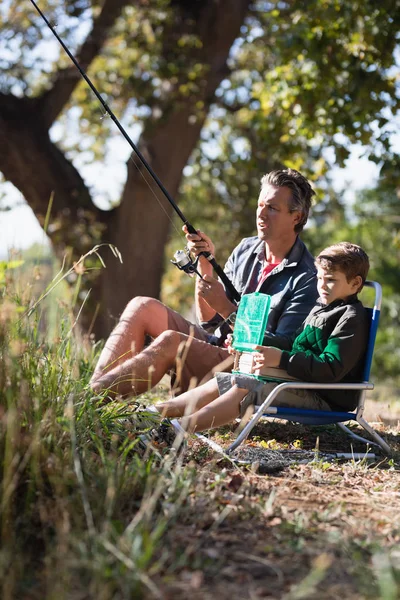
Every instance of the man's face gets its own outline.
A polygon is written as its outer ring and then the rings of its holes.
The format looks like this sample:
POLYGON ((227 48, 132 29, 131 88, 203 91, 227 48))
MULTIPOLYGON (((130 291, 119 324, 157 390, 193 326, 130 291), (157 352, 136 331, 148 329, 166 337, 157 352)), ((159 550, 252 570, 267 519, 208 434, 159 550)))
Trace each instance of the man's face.
POLYGON ((292 236, 294 232, 294 228, 301 218, 301 211, 289 212, 290 202, 292 194, 291 190, 286 187, 276 187, 267 183, 261 190, 258 201, 257 214, 256 218, 258 237, 265 242, 276 241, 281 240, 288 236, 292 236))
POLYGON ((327 306, 336 300, 340 299, 344 300, 350 296, 356 293, 361 286, 362 280, 360 276, 355 277, 348 282, 345 274, 339 270, 329 270, 317 265, 317 287, 321 302, 327 306))

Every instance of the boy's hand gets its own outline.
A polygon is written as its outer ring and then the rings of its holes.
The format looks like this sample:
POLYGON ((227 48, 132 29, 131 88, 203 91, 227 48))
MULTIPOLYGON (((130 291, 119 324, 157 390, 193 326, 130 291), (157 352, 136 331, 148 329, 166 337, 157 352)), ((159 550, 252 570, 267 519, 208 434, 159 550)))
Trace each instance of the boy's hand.
POLYGON ((226 339, 225 342, 225 346, 227 349, 229 354, 232 355, 234 355, 238 352, 233 348, 232 343, 233 345, 233 336, 232 334, 228 334, 226 339))
POLYGON ((256 346, 256 351, 253 356, 253 370, 257 370, 264 366, 278 368, 280 363, 282 352, 280 349, 272 347, 256 346))

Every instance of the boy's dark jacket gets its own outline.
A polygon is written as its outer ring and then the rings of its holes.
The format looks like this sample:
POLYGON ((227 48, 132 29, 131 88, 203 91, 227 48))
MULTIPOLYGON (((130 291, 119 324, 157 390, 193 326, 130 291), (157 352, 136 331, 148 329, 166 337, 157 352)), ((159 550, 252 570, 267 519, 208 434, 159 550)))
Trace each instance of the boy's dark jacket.
MULTIPOLYGON (((305 381, 329 383, 334 382, 358 382, 362 380, 363 361, 367 345, 369 326, 367 312, 355 294, 346 300, 338 300, 326 306, 318 302, 304 322, 301 331, 294 340, 291 352, 283 351, 279 367, 287 370, 290 375, 305 381)), ((357 405, 359 391, 343 390, 318 390, 318 394, 329 403, 333 410, 353 410, 357 405)))

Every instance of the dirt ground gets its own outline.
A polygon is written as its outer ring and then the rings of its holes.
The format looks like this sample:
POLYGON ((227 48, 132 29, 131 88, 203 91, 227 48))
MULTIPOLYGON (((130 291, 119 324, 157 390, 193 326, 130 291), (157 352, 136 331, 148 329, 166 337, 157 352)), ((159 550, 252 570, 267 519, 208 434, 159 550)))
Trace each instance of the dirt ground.
MULTIPOLYGON (((178 519, 169 529, 168 544, 174 558, 155 580, 161 598, 199 600, 249 598, 331 600, 340 598, 395 600, 400 596, 400 404, 382 399, 369 403, 365 416, 386 439, 394 451, 391 459, 332 461, 320 457, 312 463, 300 464, 295 462, 276 473, 260 474, 249 468, 239 468, 197 441, 192 443, 187 452, 187 462, 197 471, 196 484, 178 519)), ((247 442, 249 446, 288 450, 308 450, 356 452, 366 450, 362 444, 353 444, 346 435, 332 427, 306 427, 275 420, 259 424, 247 442)), ((230 427, 212 436, 218 443, 227 444, 234 437, 230 427)))

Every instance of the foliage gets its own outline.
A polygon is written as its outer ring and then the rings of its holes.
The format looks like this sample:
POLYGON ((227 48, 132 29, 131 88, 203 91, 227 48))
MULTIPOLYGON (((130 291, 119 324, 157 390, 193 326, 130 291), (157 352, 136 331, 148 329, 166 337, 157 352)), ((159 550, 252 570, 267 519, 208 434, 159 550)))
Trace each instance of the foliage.
MULTIPOLYGON (((197 215, 199 203, 212 228, 212 220, 209 215, 219 203, 226 214, 228 237, 248 235, 254 230, 253 208, 257 199, 260 175, 272 168, 283 165, 300 169, 319 185, 332 163, 323 149, 334 149, 333 162, 341 167, 349 155, 350 143, 365 145, 365 153, 370 159, 384 163, 392 161, 393 153, 390 143, 390 135, 395 129, 391 115, 399 109, 399 95, 396 83, 396 70, 391 70, 400 16, 398 3, 357 3, 315 1, 311 2, 296 2, 295 6, 280 4, 251 16, 230 60, 231 77, 223 82, 217 93, 216 107, 210 112, 207 124, 202 133, 202 141, 192 158, 183 187, 184 203, 188 202, 188 212, 197 215)), ((322 192, 319 201, 327 200, 322 192)))
MULTIPOLYGON (((399 109, 399 98, 392 69, 400 19, 398 1, 358 2, 316 0, 294 3, 257 1, 252 4, 231 52, 226 73, 208 109, 199 93, 206 83, 208 52, 193 24, 200 10, 200 3, 159 1, 150 3, 121 3, 122 12, 97 55, 89 66, 89 75, 128 128, 137 124, 149 131, 161 127, 173 109, 191 103, 193 124, 208 114, 207 122, 187 170, 182 188, 182 203, 191 220, 213 227, 215 221, 221 224, 227 247, 253 230, 253 210, 261 174, 277 165, 293 166, 301 169, 317 182, 330 167, 323 149, 330 147, 335 150, 335 163, 342 165, 353 141, 365 145, 371 158, 384 161, 391 158, 389 137, 392 115, 399 109)), ((5 3, 0 14, 3 52, 0 90, 17 96, 40 97, 50 89, 57 73, 69 66, 69 60, 55 42, 28 0, 15 4, 5 3)), ((83 80, 71 98, 54 135, 65 152, 78 164, 100 160, 109 152, 108 142, 113 136, 113 123, 104 118, 103 110, 83 80)), ((57 24, 57 32, 74 53, 78 52, 100 11, 99 3, 88 0, 61 3, 48 0, 40 5, 51 22, 57 24)), ((111 195, 115 207, 119 200, 114 191, 111 195)))
POLYGON ((6 277, 7 272, 13 269, 15 269, 19 267, 23 264, 23 260, 10 260, 8 261, 0 261, 0 284, 4 284, 6 277))
POLYGON ((380 329, 377 340, 378 348, 376 359, 376 365, 377 371, 398 382, 399 378, 400 343, 400 314, 399 310, 400 296, 399 262, 400 258, 400 222, 398 216, 399 188, 395 169, 385 168, 376 188, 359 194, 354 209, 358 222, 359 238, 360 242, 370 255, 372 264, 371 275, 381 282, 383 289, 383 305, 380 329))

